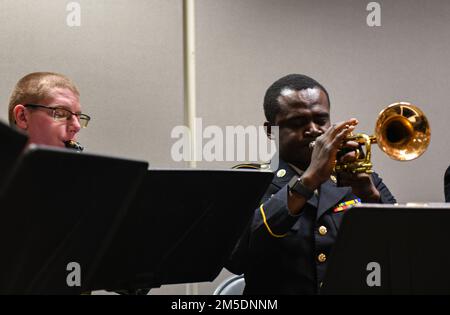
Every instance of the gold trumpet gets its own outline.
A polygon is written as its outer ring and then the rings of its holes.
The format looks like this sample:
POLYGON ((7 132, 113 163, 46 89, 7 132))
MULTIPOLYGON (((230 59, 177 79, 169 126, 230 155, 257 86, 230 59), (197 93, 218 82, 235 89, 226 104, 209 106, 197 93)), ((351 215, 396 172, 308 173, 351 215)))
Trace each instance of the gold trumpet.
POLYGON ((381 111, 376 122, 375 135, 371 136, 366 134, 360 133, 346 137, 345 141, 355 141, 365 148, 365 154, 356 149, 356 160, 349 162, 337 162, 333 171, 338 172, 343 171, 353 173, 372 173, 371 150, 371 144, 376 143, 387 155, 393 159, 403 161, 408 161, 417 158, 425 152, 429 144, 431 135, 429 123, 425 115, 418 107, 406 102, 399 102, 390 105, 381 111))

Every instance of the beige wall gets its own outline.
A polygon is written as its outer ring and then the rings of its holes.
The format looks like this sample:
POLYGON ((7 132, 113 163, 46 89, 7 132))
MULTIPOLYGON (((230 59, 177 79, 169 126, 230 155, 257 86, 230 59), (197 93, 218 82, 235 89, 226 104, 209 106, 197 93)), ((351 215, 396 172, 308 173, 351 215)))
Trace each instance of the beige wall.
POLYGON ((80 89, 83 110, 92 116, 92 124, 80 133, 80 139, 88 151, 147 160, 154 166, 167 166, 174 165, 170 158, 171 137, 170 132, 174 125, 183 124, 182 37, 182 10, 181 1, 137 0, 101 0, 97 1, 83 0, 77 1, 81 6, 81 27, 68 27, 66 23, 66 4, 71 1, 53 0, 0 0, 0 71, 2 78, 0 82, 0 99, 5 109, 1 111, 1 118, 7 119, 6 106, 10 92, 17 80, 26 73, 37 71, 54 71, 66 74, 76 82, 80 89))
MULTIPOLYGON (((448 94, 450 73, 448 53, 450 49, 450 2, 443 0, 390 0, 378 1, 381 5, 381 27, 369 27, 366 23, 368 1, 354 0, 327 1, 320 0, 196 0, 198 101, 197 116, 203 118, 203 125, 258 125, 263 122, 262 101, 265 90, 274 80, 288 73, 302 73, 310 75, 325 85, 330 93, 332 105, 332 119, 336 121, 354 116, 361 120, 359 131, 372 132, 378 112, 390 103, 400 100, 413 102, 423 109, 431 122, 432 141, 428 151, 419 159, 411 162, 399 162, 388 159, 378 148, 373 149, 375 167, 400 202, 417 201, 443 201, 443 174, 449 163, 450 147, 447 143, 448 94)), ((6 104, 13 85, 23 75, 31 71, 47 70, 65 73, 77 82, 81 91, 84 110, 93 116, 92 126, 82 132, 80 139, 90 152, 148 160, 154 166, 186 166, 171 161, 170 148, 174 141, 170 136, 171 128, 184 122, 182 59, 182 0, 80 0, 82 24, 78 29, 66 26, 65 0, 0 0, 0 102, 5 104, 0 117, 6 119, 6 104)), ((164 287, 151 292, 184 294, 185 286, 180 285, 164 287)), ((227 273, 223 273, 213 284, 200 284, 199 293, 208 294, 227 273)), ((202 167, 229 166, 225 163, 201 164, 202 167)))
POLYGON ((448 52, 450 48, 450 2, 443 0, 432 1, 410 0, 381 1, 381 27, 368 27, 366 23, 366 5, 371 1, 351 0, 332 1, 320 0, 261 0, 225 1, 197 0, 198 62, 198 112, 205 124, 258 124, 263 121, 262 102, 264 92, 273 81, 287 73, 302 73, 310 75, 322 83, 329 90, 332 106, 332 120, 337 121, 352 117, 358 118, 360 122, 358 130, 369 133, 373 132, 377 115, 386 106, 396 101, 402 100, 414 103, 424 110, 431 123, 432 139, 429 149, 420 159, 410 162, 391 161, 378 147, 374 148, 374 165, 400 202, 419 201, 443 201, 443 174, 450 161, 450 147, 447 143, 447 118, 450 112, 447 94, 450 84, 450 70, 448 52))

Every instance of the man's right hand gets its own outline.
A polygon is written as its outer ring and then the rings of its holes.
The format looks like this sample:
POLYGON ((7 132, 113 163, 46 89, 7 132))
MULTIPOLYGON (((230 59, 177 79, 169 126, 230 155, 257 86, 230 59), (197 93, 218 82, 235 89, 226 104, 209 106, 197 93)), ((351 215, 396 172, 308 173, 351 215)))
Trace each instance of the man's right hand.
POLYGON ((309 188, 313 190, 319 188, 321 184, 329 179, 336 161, 337 153, 345 141, 345 139, 355 128, 358 123, 357 119, 353 118, 336 124, 334 124, 326 130, 324 134, 316 138, 312 153, 310 165, 302 176, 303 183, 309 188))

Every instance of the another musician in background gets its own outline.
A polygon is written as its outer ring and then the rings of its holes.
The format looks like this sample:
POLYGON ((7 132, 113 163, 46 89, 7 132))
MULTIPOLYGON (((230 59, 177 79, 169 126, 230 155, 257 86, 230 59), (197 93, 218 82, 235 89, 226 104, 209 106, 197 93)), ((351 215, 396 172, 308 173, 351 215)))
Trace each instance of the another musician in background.
MULTIPOLYGON (((333 166, 346 137, 354 130, 357 120, 353 118, 336 124, 330 125, 330 102, 328 93, 322 85, 313 79, 303 75, 295 74, 283 77, 271 85, 265 94, 264 109, 267 121, 265 126, 279 126, 279 148, 280 162, 273 181, 263 199, 260 207, 255 211, 253 220, 236 247, 227 267, 232 272, 239 274, 244 273, 246 283, 245 294, 313 294, 318 293, 326 271, 327 261, 335 241, 344 212, 350 205, 359 202, 395 203, 395 199, 376 173, 370 174, 338 174, 341 188, 336 184, 336 180, 332 175, 333 166)), ((355 160, 355 154, 352 150, 340 158, 346 161, 355 160)), ((346 147, 357 148, 359 144, 346 142, 346 147)))
POLYGON ((81 128, 86 127, 90 120, 89 116, 81 113, 81 106, 79 100, 80 94, 74 83, 68 78, 62 74, 47 72, 37 72, 28 74, 18 81, 11 95, 9 105, 9 122, 11 126, 15 126, 20 130, 24 131, 29 136, 29 143, 40 144, 58 147, 69 147, 77 149, 81 152, 82 148, 76 141, 76 137, 81 128))
POLYGON ((446 202, 450 202, 450 165, 445 172, 444 180, 444 184, 445 200, 446 202))

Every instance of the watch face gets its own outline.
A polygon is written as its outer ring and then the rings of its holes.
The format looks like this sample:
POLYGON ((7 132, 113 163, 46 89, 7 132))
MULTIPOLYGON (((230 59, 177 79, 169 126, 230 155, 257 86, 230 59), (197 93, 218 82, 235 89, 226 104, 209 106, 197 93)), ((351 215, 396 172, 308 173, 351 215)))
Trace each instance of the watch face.
POLYGON ((301 178, 298 178, 296 175, 289 183, 289 187, 290 191, 294 192, 306 198, 306 199, 310 199, 313 196, 314 192, 308 188, 302 183, 301 178))

